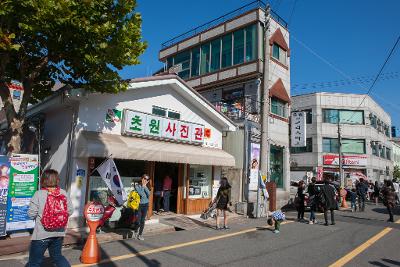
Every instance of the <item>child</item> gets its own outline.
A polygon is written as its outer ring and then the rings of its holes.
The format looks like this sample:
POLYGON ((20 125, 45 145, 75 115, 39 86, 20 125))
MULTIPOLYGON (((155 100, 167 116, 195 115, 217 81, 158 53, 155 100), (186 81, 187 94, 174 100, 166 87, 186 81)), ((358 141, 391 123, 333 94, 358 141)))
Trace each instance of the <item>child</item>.
POLYGON ((267 221, 270 226, 273 226, 273 224, 275 228, 273 232, 273 233, 277 233, 276 234, 280 232, 280 226, 281 222, 285 220, 285 215, 282 211, 278 210, 272 213, 270 219, 269 217, 268 221, 267 221))
POLYGON ((357 195, 356 188, 352 188, 352 189, 348 191, 350 195, 351 202, 351 206, 352 212, 355 212, 357 209, 357 205, 356 203, 357 199, 357 195))

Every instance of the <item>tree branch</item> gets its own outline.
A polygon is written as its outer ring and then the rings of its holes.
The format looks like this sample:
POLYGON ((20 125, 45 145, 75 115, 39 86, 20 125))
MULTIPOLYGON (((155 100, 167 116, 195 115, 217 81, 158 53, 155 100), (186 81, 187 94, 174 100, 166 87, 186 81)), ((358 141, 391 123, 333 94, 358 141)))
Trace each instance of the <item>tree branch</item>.
POLYGON ((42 58, 39 63, 34 69, 28 77, 28 78, 30 81, 34 81, 40 74, 43 69, 45 68, 48 63, 48 56, 46 56, 42 58))

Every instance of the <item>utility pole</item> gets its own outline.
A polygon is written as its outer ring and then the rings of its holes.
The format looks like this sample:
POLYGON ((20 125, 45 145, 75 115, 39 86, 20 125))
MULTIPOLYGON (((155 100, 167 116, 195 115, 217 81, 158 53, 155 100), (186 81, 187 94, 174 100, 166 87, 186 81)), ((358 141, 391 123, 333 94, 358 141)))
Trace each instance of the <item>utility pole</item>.
MULTIPOLYGON (((261 135, 260 158, 260 174, 268 177, 269 173, 269 158, 270 154, 269 143, 269 135, 268 131, 269 125, 270 98, 269 93, 269 62, 270 54, 269 37, 270 15, 270 6, 267 2, 265 9, 265 16, 263 34, 264 49, 263 58, 263 74, 262 83, 261 106, 261 135)), ((258 181, 257 199, 257 203, 256 216, 258 219, 260 212, 260 181, 258 181)))
POLYGON ((343 164, 342 147, 342 138, 341 129, 340 120, 338 117, 338 137, 339 155, 339 170, 340 184, 340 188, 344 188, 344 183, 343 168, 343 164))

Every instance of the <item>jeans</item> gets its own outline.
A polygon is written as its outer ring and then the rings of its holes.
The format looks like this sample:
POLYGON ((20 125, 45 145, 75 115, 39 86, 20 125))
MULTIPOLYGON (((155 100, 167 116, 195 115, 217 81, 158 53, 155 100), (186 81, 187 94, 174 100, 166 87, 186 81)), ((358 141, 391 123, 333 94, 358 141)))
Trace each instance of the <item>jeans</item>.
POLYGON ((148 209, 149 208, 149 204, 147 203, 145 204, 141 204, 139 205, 137 221, 136 221, 134 230, 135 232, 139 230, 139 235, 142 235, 144 229, 145 223, 146 218, 148 209))
POLYGON ((71 266, 64 256, 61 254, 61 250, 63 242, 64 237, 52 237, 54 238, 49 238, 41 240, 32 240, 29 252, 29 260, 26 266, 29 267, 38 267, 41 265, 45 251, 48 249, 50 256, 57 267, 69 267, 71 266))
POLYGON ((310 214, 310 221, 313 221, 314 222, 316 218, 315 215, 315 211, 313 207, 311 207, 310 214))
POLYGON ((169 212, 170 208, 170 198, 171 192, 169 191, 164 191, 163 196, 163 205, 164 211, 169 212))
POLYGON ((357 207, 355 199, 354 201, 351 201, 351 209, 355 211, 357 210, 357 207))
POLYGON ((359 207, 360 211, 364 211, 365 209, 365 204, 366 196, 364 195, 365 196, 360 196, 358 197, 359 207))
MULTIPOLYGON (((324 209, 324 215, 325 223, 328 224, 328 209, 324 209)), ((331 223, 333 224, 335 223, 334 216, 334 210, 332 209, 330 209, 331 217, 331 223)))

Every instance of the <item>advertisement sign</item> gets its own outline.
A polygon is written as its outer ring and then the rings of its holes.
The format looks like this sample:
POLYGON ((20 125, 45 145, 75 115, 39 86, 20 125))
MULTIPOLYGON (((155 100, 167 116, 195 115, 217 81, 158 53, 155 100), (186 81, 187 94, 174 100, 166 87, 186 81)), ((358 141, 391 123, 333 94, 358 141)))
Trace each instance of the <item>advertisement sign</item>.
MULTIPOLYGON (((10 94, 15 111, 18 113, 19 111, 22 100, 23 94, 24 94, 24 90, 22 85, 23 84, 15 80, 12 80, 11 83, 8 84, 8 88, 10 92, 10 94)), ((1 98, 0 99, 0 110, 3 106, 3 104, 1 98)))
MULTIPOLYGON (((346 155, 342 156, 342 164, 346 166, 366 166, 367 164, 367 156, 365 155, 346 155)), ((324 155, 323 158, 324 165, 339 165, 339 155, 324 155)))
POLYGON ((179 142, 185 142, 195 144, 203 144, 205 136, 205 130, 204 125, 163 117, 155 115, 152 115, 137 111, 129 110, 124 110, 124 122, 122 132, 123 134, 127 134, 162 139, 173 140, 179 142))
POLYGON ((250 147, 251 151, 250 164, 249 186, 249 190, 256 191, 258 188, 259 165, 260 157, 260 144, 255 143, 251 143, 250 147))
POLYGON ((7 230, 10 231, 16 230, 29 229, 34 227, 34 221, 30 219, 27 213, 30 201, 38 186, 38 177, 39 173, 38 162, 38 155, 13 154, 10 158, 10 164, 9 189, 7 203, 7 230))
POLYGON ((304 112, 292 112, 291 123, 291 146, 294 147, 305 147, 306 145, 306 113, 304 112))
POLYGON ((101 203, 97 202, 89 202, 85 207, 84 213, 85 217, 88 222, 95 222, 100 221, 103 216, 104 212, 104 207, 101 203))
POLYGON ((109 159, 102 163, 97 169, 98 172, 107 186, 112 192, 116 199, 119 204, 122 205, 127 199, 127 195, 122 182, 121 178, 114 161, 112 160, 114 159, 109 158, 109 159))
POLYGON ((316 176, 317 181, 322 181, 323 179, 323 174, 324 170, 323 172, 323 167, 319 166, 316 168, 317 178, 316 176))
POLYGON ((9 182, 9 161, 8 157, 4 156, 0 156, 0 236, 5 236, 6 234, 6 223, 7 203, 8 190, 9 182))

